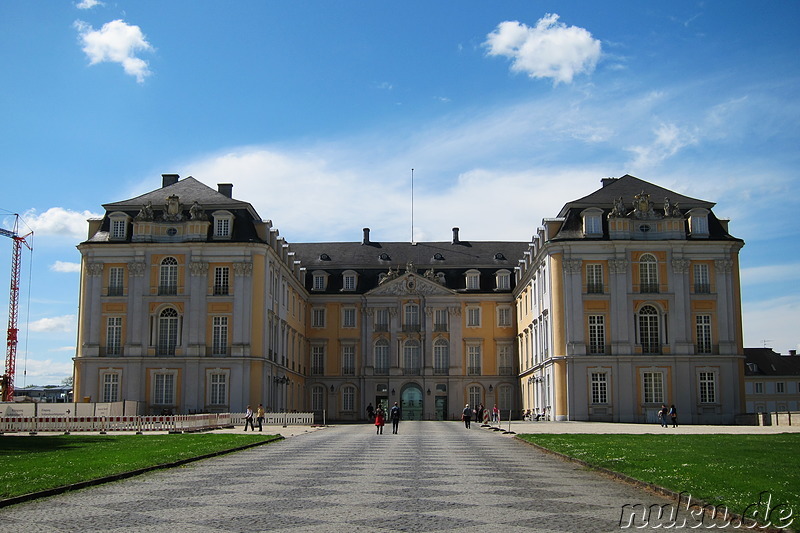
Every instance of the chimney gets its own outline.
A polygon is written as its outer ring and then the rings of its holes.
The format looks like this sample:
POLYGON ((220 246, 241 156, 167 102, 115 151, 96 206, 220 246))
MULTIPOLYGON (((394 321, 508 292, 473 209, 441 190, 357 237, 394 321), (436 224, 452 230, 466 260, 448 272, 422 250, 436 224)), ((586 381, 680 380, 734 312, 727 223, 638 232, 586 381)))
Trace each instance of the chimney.
POLYGON ((789 355, 792 356, 796 356, 797 354, 797 353, 796 349, 791 349, 793 350, 789 350, 789 355))
POLYGON ((227 183, 220 183, 222 184, 218 184, 218 192, 228 198, 232 198, 232 192, 233 184, 227 183))
POLYGON ((602 187, 605 187, 615 182, 619 178, 608 177, 610 178, 603 178, 601 179, 602 187))
POLYGON ((179 179, 179 174, 162 174, 162 188, 164 188, 177 183, 179 179))
POLYGON ((459 235, 459 228, 457 227, 452 228, 453 234, 453 239, 452 244, 460 244, 459 235))
POLYGON ((370 229, 368 228, 363 228, 363 240, 362 245, 369 245, 370 243, 370 237, 369 239, 370 229))

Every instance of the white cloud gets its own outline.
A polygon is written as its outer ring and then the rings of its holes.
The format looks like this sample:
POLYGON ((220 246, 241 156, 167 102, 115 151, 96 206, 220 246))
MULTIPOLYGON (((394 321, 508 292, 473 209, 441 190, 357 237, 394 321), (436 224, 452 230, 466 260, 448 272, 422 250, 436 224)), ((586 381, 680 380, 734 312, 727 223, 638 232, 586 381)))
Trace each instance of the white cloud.
POLYGON ((740 273, 742 285, 753 285, 800 281, 800 264, 793 264, 773 265, 744 268, 740 269, 740 273))
POLYGON ((32 209, 23 214, 22 217, 26 224, 32 228, 37 236, 52 235, 69 237, 75 239, 84 239, 87 237, 88 227, 87 220, 91 218, 98 218, 103 216, 86 211, 80 212, 68 210, 60 207, 52 207, 41 213, 34 209, 32 209))
POLYGON ((76 315, 62 315, 64 316, 44 318, 28 323, 28 330, 36 332, 46 332, 50 333, 55 332, 72 332, 75 330, 77 323, 77 319, 76 315))
POLYGON ((92 65, 103 62, 112 62, 121 64, 127 74, 135 76, 138 82, 142 83, 147 76, 151 74, 148 63, 142 59, 135 56, 138 51, 149 51, 153 49, 138 26, 128 24, 121 20, 114 20, 103 25, 100 30, 94 30, 87 22, 77 21, 73 24, 78 31, 83 45, 83 50, 89 58, 92 65))
POLYGON ((527 73, 530 78, 552 78, 556 85, 560 82, 571 83, 575 75, 593 72, 601 53, 601 42, 592 37, 591 33, 585 29, 560 23, 558 14, 548 14, 531 27, 516 21, 505 21, 500 23, 494 31, 488 34, 484 46, 488 47, 487 55, 509 57, 512 61, 511 71, 527 73))
POLYGON ((75 5, 79 9, 90 9, 97 6, 102 6, 106 4, 98 0, 83 0, 75 5))
POLYGON ((50 266, 50 270, 54 272, 71 273, 75 273, 80 272, 81 263, 76 263, 60 261, 56 261, 55 263, 50 266))
POLYGON ((635 158, 630 164, 635 169, 648 169, 657 165, 666 159, 671 157, 687 146, 696 144, 698 140, 696 133, 679 127, 674 124, 661 123, 654 131, 654 140, 648 145, 633 146, 627 149, 635 154, 635 158))
POLYGON ((28 385, 54 385, 61 384, 62 380, 73 375, 73 364, 71 360, 59 361, 49 359, 41 360, 28 358, 23 362, 18 359, 17 364, 17 370, 15 380, 15 388, 21 388, 28 385), (25 374, 22 373, 22 367, 23 363, 25 368, 25 374))
POLYGON ((798 319, 800 315, 800 295, 796 294, 786 296, 766 301, 746 303, 743 307, 744 347, 772 347, 775 351, 785 354, 791 349, 800 349, 800 334, 797 327, 798 319))

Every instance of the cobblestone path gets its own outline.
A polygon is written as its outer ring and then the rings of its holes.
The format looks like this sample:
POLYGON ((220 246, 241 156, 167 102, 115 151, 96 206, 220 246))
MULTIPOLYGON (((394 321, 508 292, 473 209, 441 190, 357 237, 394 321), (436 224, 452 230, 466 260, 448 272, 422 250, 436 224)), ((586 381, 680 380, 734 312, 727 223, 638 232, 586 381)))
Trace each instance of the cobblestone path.
POLYGON ((525 444, 474 425, 471 431, 454 422, 401 422, 399 435, 392 435, 388 426, 383 435, 375 435, 375 428, 366 424, 333 427, 288 439, 284 441, 96 487, 0 509, 0 531, 39 532, 248 532, 278 530, 310 532, 407 531, 509 532, 526 531, 620 531, 620 515, 623 504, 666 504, 667 500, 545 454, 525 444))

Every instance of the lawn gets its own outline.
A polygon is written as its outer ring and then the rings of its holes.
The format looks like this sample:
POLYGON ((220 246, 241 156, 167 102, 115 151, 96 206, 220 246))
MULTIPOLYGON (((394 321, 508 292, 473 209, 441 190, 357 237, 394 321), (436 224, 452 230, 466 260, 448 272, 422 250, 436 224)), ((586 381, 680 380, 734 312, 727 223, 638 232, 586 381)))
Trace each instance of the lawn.
POLYGON ((43 490, 52 489, 113 475, 216 453, 262 442, 277 440, 280 436, 270 435, 199 434, 177 434, 173 435, 108 435, 98 436, 76 435, 40 436, 0 436, 0 500, 43 490))
POLYGON ((785 503, 797 519, 800 509, 800 434, 746 435, 650 435, 526 434, 518 437, 543 447, 628 476, 678 492, 688 492, 694 498, 716 505, 724 505, 733 513, 742 514, 750 506, 758 503, 762 492, 767 491, 772 497, 772 507, 785 503))

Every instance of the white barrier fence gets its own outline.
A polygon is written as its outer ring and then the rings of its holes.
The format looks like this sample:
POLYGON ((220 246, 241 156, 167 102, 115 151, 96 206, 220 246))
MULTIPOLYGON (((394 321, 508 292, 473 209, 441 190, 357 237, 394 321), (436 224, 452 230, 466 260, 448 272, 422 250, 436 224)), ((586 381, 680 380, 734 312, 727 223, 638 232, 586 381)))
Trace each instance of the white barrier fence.
MULTIPOLYGON (((314 412, 306 412, 304 413, 265 413, 263 425, 279 425, 283 426, 294 425, 314 425, 314 412)), ((230 415, 232 425, 244 425, 245 413, 236 413, 230 415)), ((254 413, 253 424, 258 424, 254 413)))
POLYGON ((164 416, 108 416, 74 417, 0 417, 0 433, 25 432, 29 433, 48 432, 60 432, 64 433, 79 432, 132 432, 141 433, 150 431, 189 432, 207 431, 233 425, 231 413, 215 414, 184 415, 164 416))

